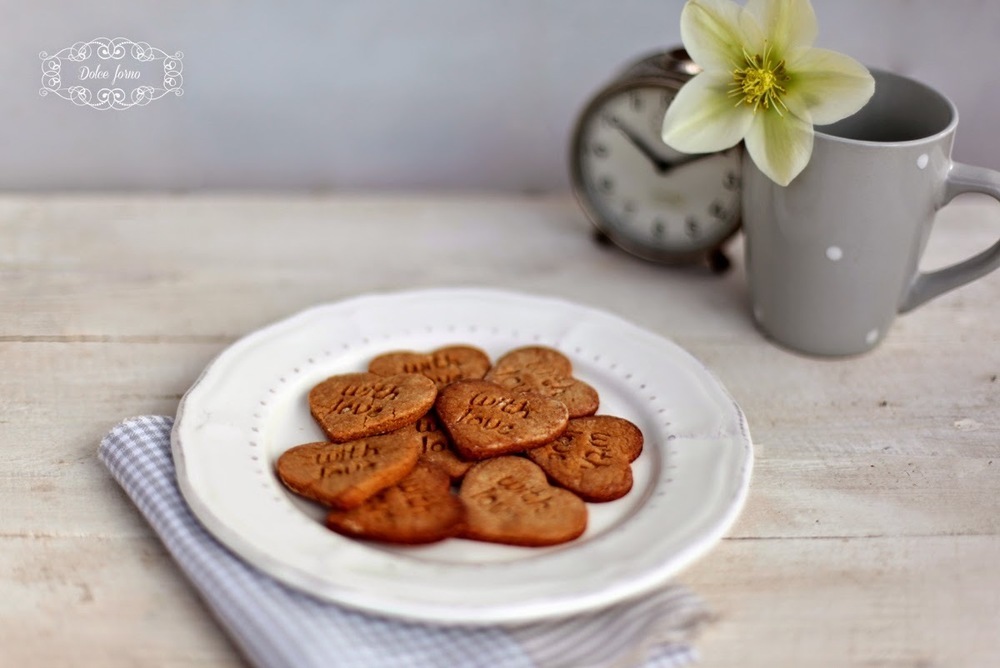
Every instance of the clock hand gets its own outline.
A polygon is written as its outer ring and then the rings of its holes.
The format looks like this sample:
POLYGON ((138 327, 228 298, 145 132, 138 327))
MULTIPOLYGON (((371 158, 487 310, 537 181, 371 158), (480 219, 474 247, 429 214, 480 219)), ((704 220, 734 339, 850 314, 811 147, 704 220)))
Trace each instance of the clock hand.
POLYGON ((660 175, 675 169, 695 162, 719 156, 719 152, 709 152, 711 153, 691 154, 685 154, 683 158, 672 162, 668 164, 665 169, 659 171, 660 175))
POLYGON ((611 117, 611 123, 625 135, 630 141, 645 157, 651 161, 659 175, 664 175, 679 167, 702 160, 714 157, 718 153, 686 154, 683 158, 669 162, 663 158, 640 136, 627 126, 623 124, 615 117, 611 117))
POLYGON ((658 173, 665 173, 671 169, 671 164, 658 155, 656 151, 640 136, 627 126, 623 124, 615 117, 611 117, 610 121, 653 165, 658 173))

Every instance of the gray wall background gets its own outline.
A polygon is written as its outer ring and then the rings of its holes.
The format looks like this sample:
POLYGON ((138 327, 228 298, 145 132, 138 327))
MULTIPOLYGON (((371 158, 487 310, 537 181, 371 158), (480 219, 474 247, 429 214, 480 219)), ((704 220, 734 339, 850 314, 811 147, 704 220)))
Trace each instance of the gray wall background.
MULTIPOLYGON (((15 190, 369 189, 373 188, 542 192, 567 188, 565 157, 568 134, 580 105, 622 64, 640 54, 678 44, 681 0, 306 0, 284 4, 259 0, 179 0, 171 3, 94 1, 85 3, 2 0, 0 8, 0 189, 15 190), (125 111, 97 111, 40 93, 42 51, 55 52, 77 41, 121 36, 184 55, 184 94, 125 111)), ((813 0, 821 24, 818 45, 842 51, 868 64, 911 75, 939 88, 956 102, 962 118, 954 155, 962 161, 1000 168, 1000 3, 990 0, 813 0)))

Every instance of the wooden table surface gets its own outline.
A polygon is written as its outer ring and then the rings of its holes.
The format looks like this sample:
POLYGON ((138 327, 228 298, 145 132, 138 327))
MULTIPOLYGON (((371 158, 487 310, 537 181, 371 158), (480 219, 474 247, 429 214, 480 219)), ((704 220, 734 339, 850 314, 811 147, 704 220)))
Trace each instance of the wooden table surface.
MULTIPOLYGON (((756 460, 749 500, 738 523, 713 551, 679 576, 705 597, 717 617, 698 642, 705 667, 880 666, 921 668, 1000 665, 1000 318, 1000 273, 987 277, 899 318, 882 346, 866 356, 839 360, 811 359, 786 352, 763 339, 750 320, 740 244, 733 245, 734 267, 726 276, 656 267, 594 243, 588 225, 569 196, 373 195, 343 196, 5 196, 0 199, 0 626, 0 666, 237 666, 242 660, 144 522, 95 457, 99 440, 118 420, 138 414, 174 414, 179 398, 213 356, 243 334, 312 305, 370 292, 422 287, 476 285, 554 295, 609 310, 677 342, 709 366, 745 409, 755 443, 756 460)), ((986 247, 1000 237, 1000 206, 969 196, 942 211, 924 265, 941 266, 986 247)))

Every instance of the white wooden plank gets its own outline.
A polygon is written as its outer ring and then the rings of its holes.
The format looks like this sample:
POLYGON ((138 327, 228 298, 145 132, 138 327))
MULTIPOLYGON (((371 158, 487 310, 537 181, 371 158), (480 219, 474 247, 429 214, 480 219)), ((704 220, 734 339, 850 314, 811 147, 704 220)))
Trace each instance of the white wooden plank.
POLYGON ((149 538, 66 537, 0 538, 0 631, 0 665, 9 666, 101 666, 109 668, 144 666, 242 666, 242 661, 231 643, 158 543, 149 538))
POLYGON ((844 666, 915 667, 983 667, 995 665, 1000 653, 995 621, 1000 617, 1000 591, 996 586, 996 564, 1000 556, 1000 538, 993 536, 947 536, 927 538, 727 539, 712 553, 681 576, 707 598, 718 617, 699 644, 705 665, 715 668, 772 668, 779 665, 803 668, 831 668, 844 666))

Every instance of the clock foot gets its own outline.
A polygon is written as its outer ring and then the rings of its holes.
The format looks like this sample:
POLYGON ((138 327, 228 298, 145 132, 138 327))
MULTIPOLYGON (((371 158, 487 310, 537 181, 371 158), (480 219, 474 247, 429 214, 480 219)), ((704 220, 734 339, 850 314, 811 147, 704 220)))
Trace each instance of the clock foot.
POLYGON ((709 266, 713 274, 722 274, 728 271, 731 266, 731 262, 724 252, 719 249, 715 249, 709 254, 708 259, 709 266))

